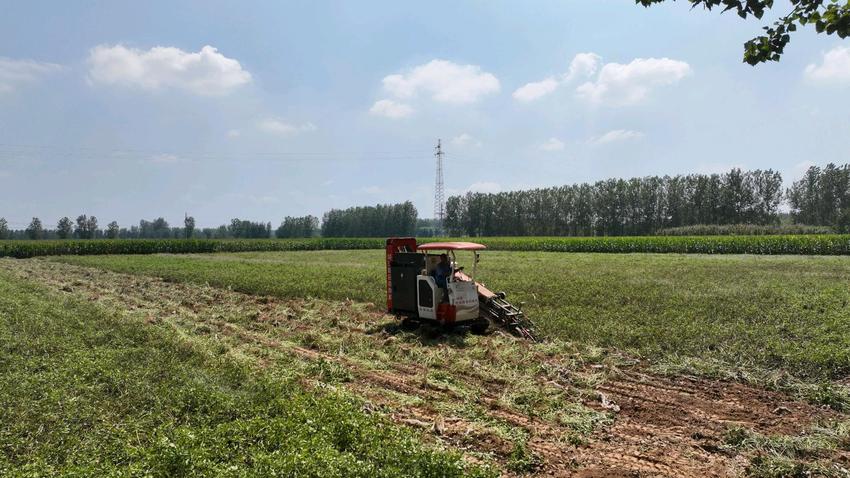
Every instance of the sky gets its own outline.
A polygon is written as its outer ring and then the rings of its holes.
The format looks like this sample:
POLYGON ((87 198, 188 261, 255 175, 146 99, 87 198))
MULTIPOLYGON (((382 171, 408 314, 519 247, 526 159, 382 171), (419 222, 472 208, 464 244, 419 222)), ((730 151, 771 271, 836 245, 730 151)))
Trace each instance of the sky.
MULTIPOLYGON (((328 209, 412 200, 423 218, 433 216, 434 146, 443 141, 446 195, 552 186, 616 177, 721 172, 733 167, 779 170, 788 184, 809 166, 850 161, 850 42, 804 29, 796 33, 781 62, 752 67, 742 62, 743 44, 772 19, 743 21, 734 14, 693 10, 682 0, 646 9, 629 0, 438 1, 416 4, 395 1, 143 2, 14 2, 3 0, 0 21, 0 214, 15 228, 24 228, 35 215, 51 226, 62 216, 96 215, 102 224, 114 220, 125 227, 160 216, 178 226, 187 212, 202 226, 217 226, 235 217, 279 223, 285 216, 320 215, 328 209)), ((788 9, 777 1, 777 13, 788 9)))

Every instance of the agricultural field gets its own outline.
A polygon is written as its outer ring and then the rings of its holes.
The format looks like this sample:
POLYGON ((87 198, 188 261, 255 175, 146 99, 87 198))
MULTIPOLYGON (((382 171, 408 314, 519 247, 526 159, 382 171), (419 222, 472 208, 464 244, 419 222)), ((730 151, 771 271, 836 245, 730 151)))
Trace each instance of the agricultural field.
MULTIPOLYGON (((689 362, 706 366, 724 362, 746 369, 783 370, 796 377, 826 379, 850 376, 850 323, 850 260, 842 257, 732 256, 648 254, 575 254, 491 251, 483 254, 478 278, 493 289, 507 291, 511 300, 525 303, 525 310, 546 336, 617 348, 672 363, 689 362)), ((62 257, 52 260, 121 272, 151 275, 175 281, 205 283, 242 292, 286 298, 312 297, 333 300, 352 300, 375 304, 379 309, 385 301, 384 254, 380 251, 365 250, 185 255, 62 257)))
MULTIPOLYGON (((425 328, 407 332, 381 311, 385 294, 383 252, 376 250, 76 256, 0 261, 0 313, 16 319, 3 323, 5 337, 15 337, 3 351, 16 367, 34 371, 35 381, 5 398, 11 423, 30 423, 29 427, 0 426, 4 441, 27 444, 2 451, 8 473, 87 470, 132 463, 136 470, 152 470, 164 445, 175 457, 167 474, 262 475, 269 465, 301 475, 328 476, 307 456, 292 464, 268 448, 277 436, 253 435, 269 420, 278 434, 293 433, 294 449, 331 457, 341 475, 366 475, 380 467, 386 476, 515 475, 720 477, 727 476, 847 476, 850 465, 850 358, 849 259, 832 256, 617 254, 489 251, 482 254, 479 279, 523 306, 546 340, 536 345, 497 330, 483 336, 425 328), (17 405, 35 396, 54 424, 71 421, 66 436, 47 425, 45 436, 30 437, 28 430, 45 419, 17 405), (82 429, 112 441, 107 464, 85 462, 86 440, 82 429), (176 390, 159 400, 150 415, 136 416, 151 395, 139 390, 176 390), (20 354, 32 342, 46 350, 74 350, 65 361, 60 354, 20 354), (316 424, 317 439, 299 443, 304 420, 316 424), (59 374, 58 393, 40 397, 37 390, 59 374), (173 348, 192 350, 198 358, 184 359, 168 355, 173 348), (37 304, 38 327, 27 325, 31 304, 37 304), (253 387, 275 389, 275 405, 253 387), (375 436, 387 432, 407 454, 375 436), (122 347, 145 361, 119 358, 122 347), (125 432, 139 432, 140 441, 127 440, 125 432), (161 374, 180 361, 174 377, 161 374), (81 421, 72 407, 88 407, 81 421), (361 464, 346 474, 347 459, 361 464), (154 334, 157 341, 139 340, 139 334, 154 334), (80 397, 67 408, 62 396, 80 397), (79 344, 101 344, 92 352, 79 344), (106 409, 107 420, 91 418, 106 409), (385 451, 366 451, 368 442, 385 451), (284 408, 295 415, 273 415, 284 408)), ((10 376, 2 389, 10 391, 21 378, 10 376)))
POLYGON ((850 0, 754 0, 677 0, 493 2, 303 1, 195 2, 4 2, 0 19, 0 478, 850 478, 850 167, 847 130, 850 99, 850 0))

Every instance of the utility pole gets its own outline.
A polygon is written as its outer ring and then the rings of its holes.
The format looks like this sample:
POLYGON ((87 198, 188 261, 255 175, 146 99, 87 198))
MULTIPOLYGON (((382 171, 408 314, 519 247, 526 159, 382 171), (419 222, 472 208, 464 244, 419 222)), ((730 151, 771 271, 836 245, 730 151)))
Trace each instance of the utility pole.
POLYGON ((434 202, 434 217, 439 234, 442 235, 443 231, 443 223, 445 216, 445 199, 443 173, 443 156, 444 154, 441 148, 441 140, 438 138, 438 143, 435 149, 436 165, 435 191, 434 202))

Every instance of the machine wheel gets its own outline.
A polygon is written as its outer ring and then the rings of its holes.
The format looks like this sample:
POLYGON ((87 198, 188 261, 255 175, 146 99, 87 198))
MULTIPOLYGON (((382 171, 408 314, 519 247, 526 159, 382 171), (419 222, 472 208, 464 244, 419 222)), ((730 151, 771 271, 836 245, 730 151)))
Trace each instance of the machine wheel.
POLYGON ((472 324, 470 326, 470 330, 473 334, 478 335, 484 335, 488 329, 490 324, 487 319, 480 318, 472 324))

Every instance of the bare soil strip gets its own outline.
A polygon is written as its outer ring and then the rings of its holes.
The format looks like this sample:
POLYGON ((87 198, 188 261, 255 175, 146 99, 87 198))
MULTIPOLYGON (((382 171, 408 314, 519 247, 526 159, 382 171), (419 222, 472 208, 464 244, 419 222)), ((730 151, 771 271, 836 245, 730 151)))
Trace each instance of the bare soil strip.
MULTIPOLYGON (((118 309, 130 319, 147 321, 155 326, 172 327, 190 340, 201 341, 267 368, 299 376, 308 386, 341 388, 365 399, 365 410, 385 414, 398 423, 421 430, 424 438, 438 445, 460 449, 470 461, 494 464, 507 475, 529 473, 540 476, 617 477, 623 476, 720 477, 744 475, 751 458, 725 445, 724 436, 732 426, 767 435, 801 435, 813 426, 845 421, 850 417, 794 400, 783 395, 741 384, 690 377, 665 377, 647 373, 644 366, 616 353, 559 342, 532 344, 497 331, 481 337, 423 329, 413 333, 401 331, 391 317, 378 313, 373 305, 309 300, 288 301, 202 286, 165 282, 156 278, 127 275, 39 260, 0 260, 0 267, 26 279, 118 309)), ((828 460, 849 467, 850 454, 838 449, 828 460)))

